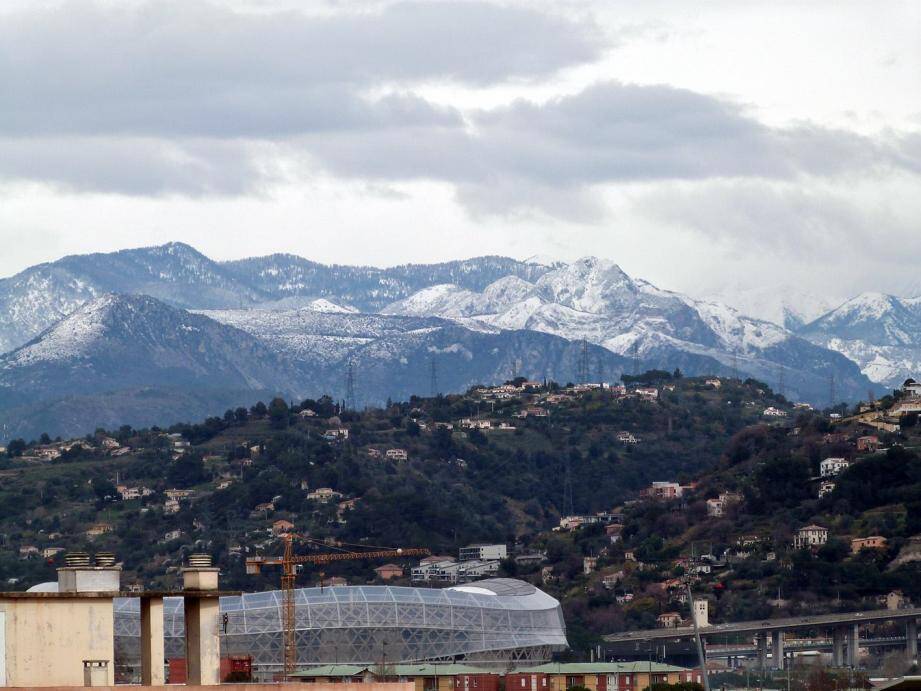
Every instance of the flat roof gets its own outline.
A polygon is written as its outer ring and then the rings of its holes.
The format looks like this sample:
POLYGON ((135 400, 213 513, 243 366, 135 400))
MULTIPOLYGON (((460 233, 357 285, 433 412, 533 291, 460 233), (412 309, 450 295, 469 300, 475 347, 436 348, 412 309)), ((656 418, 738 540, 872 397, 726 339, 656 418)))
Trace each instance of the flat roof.
POLYGON ((144 591, 140 592, 124 591, 66 591, 62 592, 54 591, 12 591, 0 592, 0 600, 7 599, 98 599, 137 598, 144 599, 168 597, 188 597, 194 599, 211 599, 226 596, 239 596, 242 591, 232 591, 180 590, 173 591, 144 591))

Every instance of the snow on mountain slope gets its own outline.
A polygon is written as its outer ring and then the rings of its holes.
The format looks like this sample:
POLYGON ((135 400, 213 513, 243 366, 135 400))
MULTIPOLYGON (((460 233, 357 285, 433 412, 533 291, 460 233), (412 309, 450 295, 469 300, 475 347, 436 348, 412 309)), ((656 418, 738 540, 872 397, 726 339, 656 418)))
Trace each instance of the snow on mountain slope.
POLYGON ((571 264, 557 267, 541 276, 531 288, 519 279, 508 283, 509 290, 497 291, 503 300, 487 294, 496 284, 479 294, 447 284, 424 290, 385 308, 388 313, 438 316, 468 323, 475 320, 496 328, 532 330, 600 345, 615 353, 661 362, 680 359, 679 353, 721 362, 726 369, 737 367, 756 376, 775 375, 779 366, 790 369, 786 377, 792 393, 801 385, 803 396, 816 395, 826 371, 836 370, 839 377, 859 387, 860 374, 843 359, 812 344, 771 322, 750 318, 719 302, 695 299, 657 287, 646 281, 632 279, 613 262, 588 256, 571 264), (816 371, 804 371, 804 363, 816 371))
POLYGON ((759 320, 768 321, 790 330, 795 331, 832 309, 837 303, 834 298, 809 292, 790 285, 771 285, 762 287, 744 288, 737 286, 725 289, 705 297, 704 300, 725 304, 732 307, 742 314, 759 320))
POLYGON ((275 352, 311 365, 327 365, 341 360, 353 349, 381 338, 438 327, 445 323, 438 319, 360 314, 346 311, 321 311, 307 308, 296 310, 237 310, 203 311, 203 315, 218 322, 241 330, 261 340, 275 352))
POLYGON ((873 381, 893 387, 897 386, 908 377, 916 377, 921 370, 921 299, 904 299, 886 294, 869 292, 856 296, 804 327, 800 333, 813 343, 841 353, 858 364, 865 375, 873 381))
MULTIPOLYGON (((70 393, 86 394, 108 390, 155 386, 199 387, 206 386, 228 389, 295 391, 302 376, 289 361, 273 353, 260 342, 247 334, 204 317, 171 307, 150 297, 106 294, 87 303, 25 345, 0 357, 0 387, 8 398, 60 396, 70 393)), ((5 396, 0 396, 1 407, 5 396)))

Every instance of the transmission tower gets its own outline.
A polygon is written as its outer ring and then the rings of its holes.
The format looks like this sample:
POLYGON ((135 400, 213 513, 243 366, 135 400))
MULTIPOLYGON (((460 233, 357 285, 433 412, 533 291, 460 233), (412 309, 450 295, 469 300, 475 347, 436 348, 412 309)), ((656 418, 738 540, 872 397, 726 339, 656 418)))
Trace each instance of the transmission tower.
POLYGON ((639 372, 638 347, 638 342, 634 341, 631 346, 632 359, 633 363, 633 374, 638 376, 639 372))
POLYGON ((829 408, 834 408, 836 401, 837 394, 836 391, 836 386, 835 377, 834 373, 831 373, 829 379, 829 408))
POLYGON ((351 359, 349 359, 346 377, 346 392, 345 407, 349 410, 356 410, 355 381, 353 363, 351 359))
POLYGON ((734 379, 740 379, 738 361, 738 350, 733 348, 732 355, 732 375, 734 379))
POLYGON ((597 367, 597 375, 599 387, 604 385, 605 369, 603 354, 599 353, 596 363, 597 367))
POLYGON ((778 365, 778 393, 781 397, 785 395, 785 388, 784 369, 782 365, 778 365))
POLYGON ((436 397, 439 393, 438 388, 438 384, 437 363, 434 353, 431 358, 430 381, 430 392, 432 397, 436 397))
POLYGON ((589 364, 587 340, 583 338, 581 344, 577 364, 577 379, 578 383, 587 383, 589 379, 589 364))

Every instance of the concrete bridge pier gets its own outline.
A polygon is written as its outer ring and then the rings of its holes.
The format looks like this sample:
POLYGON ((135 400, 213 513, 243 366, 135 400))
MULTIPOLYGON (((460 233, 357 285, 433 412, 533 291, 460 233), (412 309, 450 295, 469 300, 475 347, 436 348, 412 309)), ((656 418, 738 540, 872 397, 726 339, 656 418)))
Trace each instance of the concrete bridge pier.
POLYGON ((911 619, 906 622, 906 652, 909 659, 915 663, 918 659, 918 629, 917 620, 911 619))
POLYGON ((840 627, 833 629, 832 667, 839 668, 844 666, 844 651, 846 630, 840 627))
POLYGON ((782 670, 784 667, 784 632, 781 630, 776 630, 772 632, 772 668, 775 670, 782 670))
POLYGON ((849 667, 856 668, 858 664, 859 634, 859 625, 856 623, 848 627, 847 632, 847 663, 849 667))
POLYGON ((764 672, 767 667, 767 636, 765 632, 760 632, 756 635, 757 643, 757 649, 759 665, 759 672, 764 672))

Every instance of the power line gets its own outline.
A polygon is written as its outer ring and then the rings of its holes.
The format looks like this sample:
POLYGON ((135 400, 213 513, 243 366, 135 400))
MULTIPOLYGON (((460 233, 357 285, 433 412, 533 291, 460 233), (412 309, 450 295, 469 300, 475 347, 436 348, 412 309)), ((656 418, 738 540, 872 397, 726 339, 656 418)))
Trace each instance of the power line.
POLYGON ((345 405, 347 410, 356 410, 355 379, 353 364, 351 357, 348 362, 348 365, 346 377, 346 394, 345 405))

